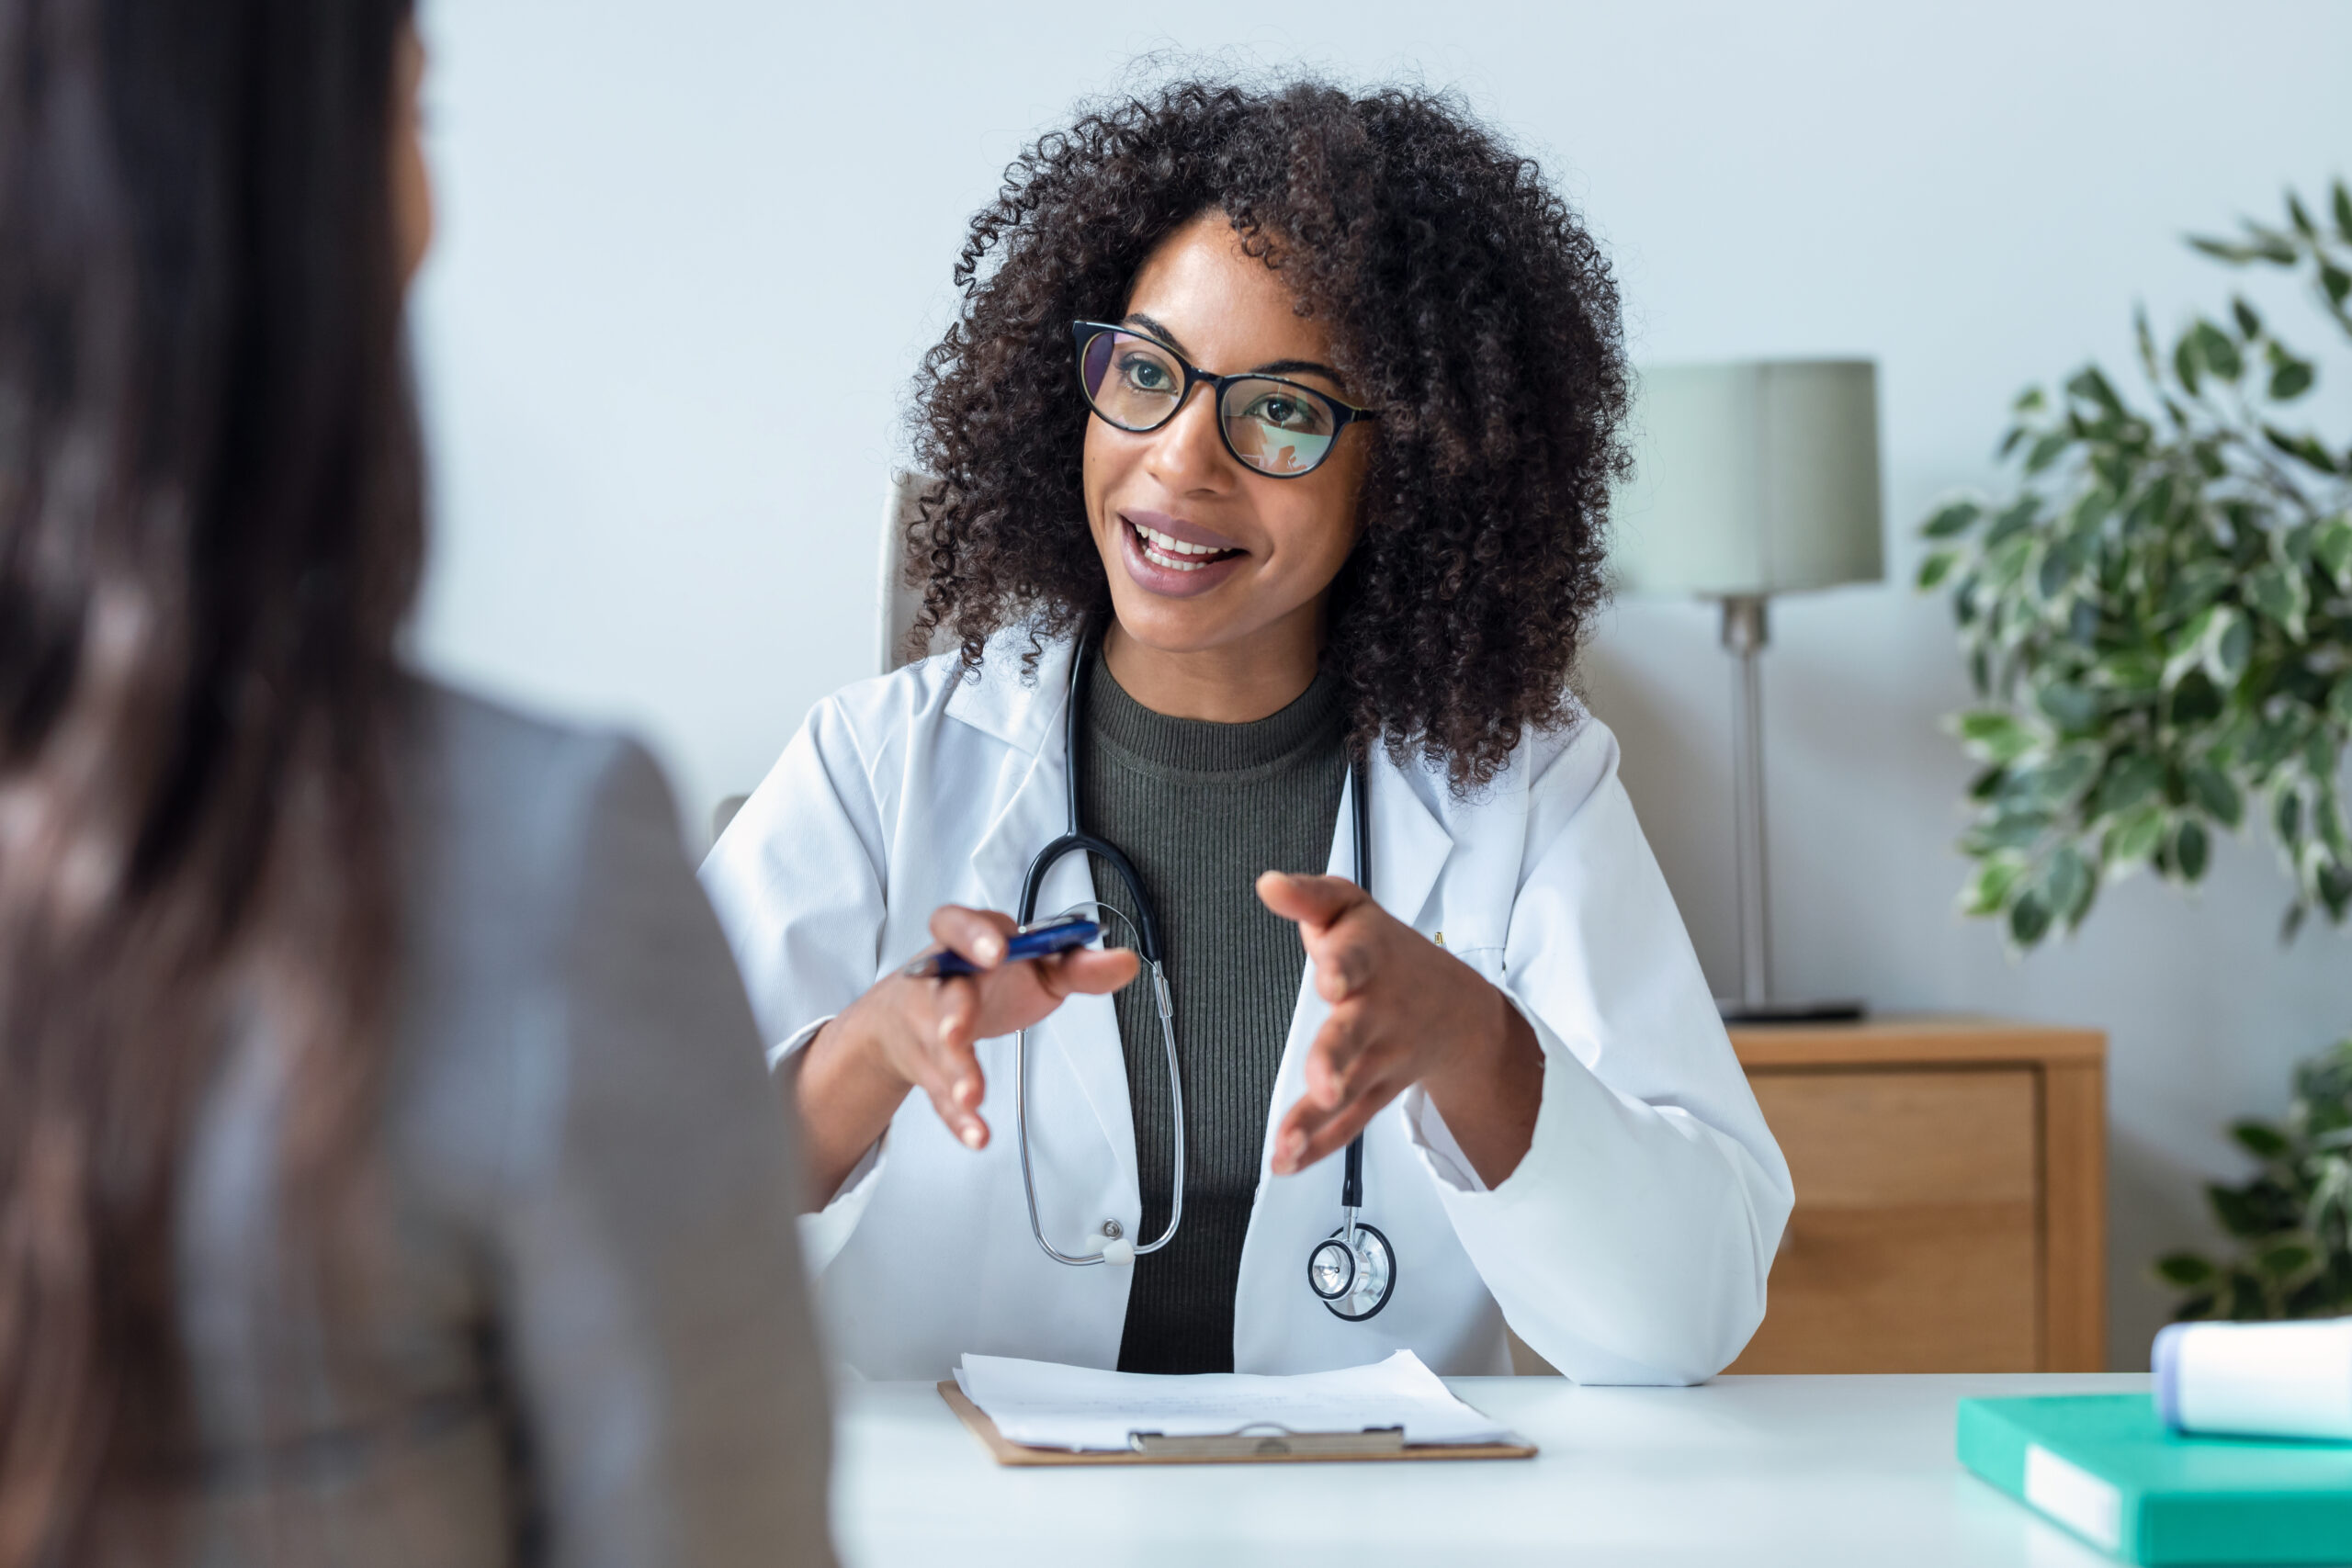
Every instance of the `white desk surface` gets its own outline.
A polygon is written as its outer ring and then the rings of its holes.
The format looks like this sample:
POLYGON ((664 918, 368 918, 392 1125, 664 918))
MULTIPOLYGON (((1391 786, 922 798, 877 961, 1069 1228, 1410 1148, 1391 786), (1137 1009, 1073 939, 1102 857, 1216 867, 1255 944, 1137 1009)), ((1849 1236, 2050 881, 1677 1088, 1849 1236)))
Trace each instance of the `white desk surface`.
POLYGON ((1537 1460, 1518 1461, 1006 1469, 996 1466, 928 1383, 860 1383, 841 1390, 834 1524, 844 1568, 963 1568, 978 1564, 1209 1564, 1213 1568, 1352 1568, 1392 1563, 1789 1564, 2025 1565, 2064 1568, 2112 1562, 1963 1472, 1953 1457, 1955 1401, 1969 1396, 2146 1390, 2145 1375, 1727 1377, 1694 1389, 1580 1388, 1553 1376, 1449 1380, 1460 1395, 1540 1445, 1537 1460))

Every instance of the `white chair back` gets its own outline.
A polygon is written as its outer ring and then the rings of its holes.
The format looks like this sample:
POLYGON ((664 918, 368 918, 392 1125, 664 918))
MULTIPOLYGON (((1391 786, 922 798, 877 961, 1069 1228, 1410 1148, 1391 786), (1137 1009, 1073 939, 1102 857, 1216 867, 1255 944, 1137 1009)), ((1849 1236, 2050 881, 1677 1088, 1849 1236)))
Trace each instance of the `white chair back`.
MULTIPOLYGON (((919 516, 919 497, 933 479, 922 472, 890 471, 883 512, 879 556, 876 660, 877 673, 888 673, 910 661, 907 644, 922 603, 921 589, 906 581, 906 530, 919 516)), ((918 658, 944 645, 944 639, 934 637, 933 648, 913 653, 918 658)))

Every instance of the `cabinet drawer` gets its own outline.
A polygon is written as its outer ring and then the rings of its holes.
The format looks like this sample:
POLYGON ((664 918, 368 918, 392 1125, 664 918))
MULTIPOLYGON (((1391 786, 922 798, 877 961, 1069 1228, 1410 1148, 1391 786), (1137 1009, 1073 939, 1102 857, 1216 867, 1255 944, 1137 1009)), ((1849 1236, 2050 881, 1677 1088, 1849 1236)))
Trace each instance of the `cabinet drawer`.
POLYGON ((1792 1170, 1797 1203, 1770 1275, 1767 1317, 1733 1372, 1893 1372, 2024 1371, 2039 1368, 2041 1207, 2039 1073, 2022 1067, 1753 1071, 1750 1083, 1792 1170))

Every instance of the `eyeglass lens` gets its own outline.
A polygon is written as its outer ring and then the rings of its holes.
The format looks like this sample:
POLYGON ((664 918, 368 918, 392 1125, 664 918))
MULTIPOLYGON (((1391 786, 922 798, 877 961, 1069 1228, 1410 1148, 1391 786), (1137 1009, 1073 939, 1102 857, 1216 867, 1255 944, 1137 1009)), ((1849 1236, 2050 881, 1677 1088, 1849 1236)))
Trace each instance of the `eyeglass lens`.
MULTIPOLYGON (((1294 477, 1312 470, 1327 457, 1337 433, 1333 410, 1323 400, 1283 381, 1245 377, 1226 387, 1219 400, 1219 415, 1227 448, 1245 465, 1276 477, 1294 477)), ((1170 418, 1182 401, 1187 383, 1183 366, 1160 345, 1132 334, 1106 330, 1088 340, 1081 357, 1082 384, 1090 403, 1110 424, 1138 434, 1157 428, 1170 418)))

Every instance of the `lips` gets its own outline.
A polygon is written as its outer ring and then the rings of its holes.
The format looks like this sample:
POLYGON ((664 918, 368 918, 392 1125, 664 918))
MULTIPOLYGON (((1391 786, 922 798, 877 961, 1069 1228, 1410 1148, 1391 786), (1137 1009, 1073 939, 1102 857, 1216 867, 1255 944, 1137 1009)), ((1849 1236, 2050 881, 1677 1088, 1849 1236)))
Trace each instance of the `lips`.
POLYGON ((1188 598, 1206 592, 1234 573, 1249 553, 1210 531, 1152 513, 1124 513, 1120 514, 1121 556, 1130 581, 1149 593, 1165 598, 1188 598))
POLYGON ((1131 510, 1119 513, 1122 518, 1148 537, 1154 536, 1208 553, 1244 549, 1238 542, 1187 520, 1149 510, 1131 510))
POLYGON ((1185 542, 1165 533, 1130 522, 1130 526, 1139 537, 1145 553, 1155 564, 1180 571, 1196 571, 1222 558, 1233 555, 1235 551, 1185 542))

